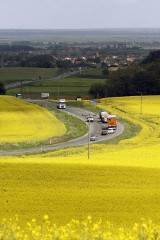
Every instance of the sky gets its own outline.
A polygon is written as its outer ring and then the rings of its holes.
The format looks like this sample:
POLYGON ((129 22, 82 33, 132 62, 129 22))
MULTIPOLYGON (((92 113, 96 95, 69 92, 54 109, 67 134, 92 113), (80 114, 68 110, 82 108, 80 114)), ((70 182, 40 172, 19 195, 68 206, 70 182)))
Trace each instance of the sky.
POLYGON ((0 29, 76 29, 123 28, 160 28, 160 0, 0 0, 0 29))

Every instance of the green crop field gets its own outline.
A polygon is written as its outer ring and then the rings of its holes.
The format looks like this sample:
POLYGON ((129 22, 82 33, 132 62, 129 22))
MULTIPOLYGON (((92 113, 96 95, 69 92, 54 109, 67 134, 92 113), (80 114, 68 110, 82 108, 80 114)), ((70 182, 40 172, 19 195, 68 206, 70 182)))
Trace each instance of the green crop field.
POLYGON ((85 78, 73 76, 74 77, 63 78, 65 79, 51 80, 44 80, 33 83, 27 86, 28 85, 26 85, 22 87, 21 86, 16 88, 10 89, 6 93, 10 95, 14 95, 18 92, 21 92, 25 96, 33 95, 38 94, 38 96, 40 96, 42 92, 48 92, 52 95, 57 99, 59 94, 59 98, 63 98, 67 96, 75 99, 78 96, 84 97, 88 96, 88 92, 92 84, 101 82, 101 83, 105 81, 104 79, 99 79, 85 78))
POLYGON ((46 80, 49 78, 54 77, 61 74, 66 70, 60 69, 54 68, 56 69, 34 68, 0 68, 0 82, 4 84, 16 82, 22 82, 28 80, 35 80, 35 82, 29 83, 24 85, 22 84, 18 87, 7 89, 7 95, 14 95, 14 97, 16 93, 22 92, 24 98, 41 98, 41 92, 50 92, 50 98, 55 99, 61 98, 74 99, 79 96, 83 98, 88 98, 88 92, 92 84, 97 83, 104 82, 105 80, 102 75, 102 69, 89 69, 84 71, 83 70, 81 74, 79 73, 67 78, 54 80, 46 80), (41 79, 39 82, 39 76, 41 79))
POLYGON ((29 80, 35 80, 39 78, 39 77, 44 78, 54 77, 55 76, 60 74, 64 72, 64 70, 56 69, 58 68, 53 69, 55 68, 33 68, 23 67, 25 68, 17 67, 10 67, 8 68, 0 68, 0 82, 4 84, 20 81, 29 80))

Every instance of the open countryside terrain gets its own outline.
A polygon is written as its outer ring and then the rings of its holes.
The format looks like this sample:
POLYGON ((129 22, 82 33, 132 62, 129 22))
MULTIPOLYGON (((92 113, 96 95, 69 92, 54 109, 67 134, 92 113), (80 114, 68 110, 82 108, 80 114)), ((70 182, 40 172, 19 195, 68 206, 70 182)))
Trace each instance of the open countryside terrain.
POLYGON ((64 135, 66 131, 65 125, 59 120, 51 113, 44 108, 32 105, 24 101, 20 101, 19 99, 13 97, 5 96, 0 96, 1 122, 1 129, 0 146, 2 149, 7 146, 11 145, 16 146, 20 145, 23 147, 28 144, 29 145, 35 145, 41 142, 47 142, 49 138, 64 135))
POLYGON ((30 80, 34 80, 34 82, 22 85, 21 84, 17 87, 7 89, 7 94, 11 95, 15 95, 17 93, 21 92, 24 98, 40 98, 42 92, 46 92, 50 94, 50 98, 56 99, 63 98, 76 99, 76 97, 89 98, 88 93, 91 86, 96 83, 102 83, 106 80, 102 74, 102 69, 88 69, 78 73, 75 70, 75 75, 68 77, 60 79, 51 79, 59 74, 64 72, 64 69, 59 70, 55 69, 42 69, 35 68, 35 70, 31 68, 30 71, 25 70, 25 68, 14 68, 17 69, 15 77, 13 73, 12 74, 13 69, 7 68, 3 68, 2 72, 4 72, 2 76, 3 80, 11 81, 11 79, 15 81, 25 81, 25 79, 30 80), (9 77, 8 72, 15 78, 9 77), (6 73, 7 79, 4 78, 6 73), (37 79, 40 75, 41 79, 37 79), (23 78, 21 77, 23 73, 23 78))
MULTIPOLYGON (((13 149, 40 147, 44 145, 50 145, 50 144, 62 142, 77 138, 85 134, 87 130, 86 124, 79 119, 72 116, 67 113, 62 113, 54 109, 48 111, 47 109, 37 105, 26 102, 15 97, 9 96, 0 96, 1 120, 1 129, 0 150, 6 150, 6 152, 13 149), (63 122, 60 120, 63 119, 63 122), (76 129, 79 128, 79 131, 76 129)), ((46 101, 45 107, 47 107, 47 103, 46 101)))
POLYGON ((37 68, 23 67, 25 68, 17 67, 12 67, 6 68, 8 67, 2 67, 4 68, 0 68, 0 82, 4 84, 13 83, 13 82, 31 80, 38 80, 40 76, 41 79, 46 78, 54 77, 64 72, 64 70, 63 69, 53 68, 37 68))
POLYGON ((45 92, 49 93, 51 98, 58 100, 60 98, 69 98, 76 99, 76 97, 82 97, 86 98, 87 95, 89 99, 88 92, 92 84, 101 82, 105 82, 104 81, 103 79, 88 79, 79 77, 69 78, 70 77, 58 80, 47 80, 34 83, 33 83, 29 86, 23 86, 23 88, 19 87, 18 88, 10 89, 6 92, 9 94, 14 95, 18 92, 22 92, 23 97, 41 97, 41 92, 45 92))
MULTIPOLYGON (((0 177, 1 189, 0 212, 1 218, 7 217, 8 218, 18 214, 21 226, 32 219, 36 219, 40 225, 43 221, 43 216, 47 214, 52 222, 62 225, 68 223, 73 219, 84 220, 87 216, 91 216, 95 222, 101 218, 103 222, 110 221, 116 228, 123 227, 130 229, 135 222, 140 222, 140 218, 151 219, 158 224, 159 223, 160 175, 159 151, 160 147, 160 96, 142 96, 134 97, 110 98, 98 100, 97 107, 105 109, 109 112, 114 113, 121 118, 132 124, 138 125, 141 130, 134 137, 114 142, 110 141, 98 144, 91 145, 91 157, 88 161, 87 154, 87 146, 56 150, 52 152, 36 155, 16 157, 0 157, 1 172, 0 177)), ((5 128, 6 119, 2 119, 5 128)), ((17 133, 15 131, 14 135, 16 139, 17 133)), ((25 123, 23 128, 26 129, 25 123)))

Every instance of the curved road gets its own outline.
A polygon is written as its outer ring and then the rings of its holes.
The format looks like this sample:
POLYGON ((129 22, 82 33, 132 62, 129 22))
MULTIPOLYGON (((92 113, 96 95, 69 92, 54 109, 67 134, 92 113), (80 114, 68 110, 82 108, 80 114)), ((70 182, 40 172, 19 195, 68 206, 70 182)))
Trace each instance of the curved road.
POLYGON ((16 82, 15 82, 8 84, 5 85, 5 89, 7 89, 14 88, 19 86, 28 84, 38 82, 45 81, 43 80, 51 81, 65 78, 75 74, 80 71, 73 72, 69 71, 70 72, 66 72, 60 75, 56 75, 58 76, 43 79, 43 78, 39 80, 40 79, 36 80, 31 80, 33 79, 29 80, 24 80, 16 82))
MULTIPOLYGON (((92 134, 94 134, 98 135, 98 141, 103 141, 109 139, 110 139, 119 135, 124 131, 124 127, 121 123, 117 123, 117 129, 113 134, 109 134, 104 136, 101 136, 101 134, 102 126, 106 125, 101 123, 101 122, 98 115, 94 116, 94 122, 88 123, 86 121, 86 115, 93 114, 93 113, 79 108, 71 107, 67 106, 66 109, 61 110, 78 118, 87 123, 89 127, 89 133, 88 133, 83 136, 66 142, 38 147, 22 149, 4 151, 0 151, 0 155, 20 155, 28 153, 32 153, 44 151, 48 151, 60 148, 65 148, 73 146, 78 146, 88 144, 92 144, 95 142, 90 142, 88 137, 92 134)), ((49 107, 50 109, 54 109, 58 106, 57 105, 56 103, 49 102, 42 100, 27 100, 27 101, 38 104, 45 107, 49 107)))

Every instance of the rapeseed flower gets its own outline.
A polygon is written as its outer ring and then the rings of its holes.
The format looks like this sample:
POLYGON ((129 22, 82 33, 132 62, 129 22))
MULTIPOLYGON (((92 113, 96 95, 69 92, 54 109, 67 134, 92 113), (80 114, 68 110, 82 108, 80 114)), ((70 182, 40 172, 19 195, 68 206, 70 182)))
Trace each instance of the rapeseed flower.
POLYGON ((0 225, 0 239, 7 240, 55 240, 59 239, 60 240, 64 239, 65 240, 98 240, 96 239, 105 240, 151 240, 155 239, 156 240, 160 240, 160 226, 155 224, 151 220, 147 221, 144 220, 143 222, 139 224, 135 223, 132 229, 118 228, 120 229, 112 228, 112 229, 107 227, 111 225, 109 222, 103 223, 101 221, 97 223, 93 222, 90 216, 86 219, 86 220, 82 222, 78 221, 79 225, 79 228, 72 223, 74 223, 73 219, 69 224, 63 226, 59 226, 59 227, 55 224, 45 225, 39 226, 41 225, 36 224, 30 228, 30 225, 26 224, 26 227, 19 227, 19 220, 15 223, 14 219, 3 219, 0 225), (91 227, 86 230, 86 226, 89 225, 91 227), (89 217, 90 224, 88 222, 89 217))
POLYGON ((64 124, 57 119, 53 114, 44 108, 34 104, 28 103, 22 100, 20 100, 14 97, 8 96, 0 96, 0 109, 1 113, 0 118, 0 123, 1 121, 0 128, 1 132, 0 137, 0 145, 5 144, 14 144, 40 141, 48 139, 52 137, 59 136, 63 135, 66 131, 64 124))

